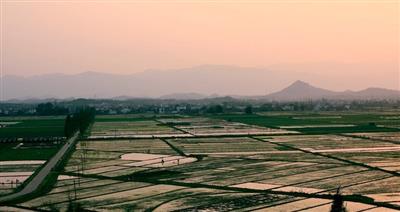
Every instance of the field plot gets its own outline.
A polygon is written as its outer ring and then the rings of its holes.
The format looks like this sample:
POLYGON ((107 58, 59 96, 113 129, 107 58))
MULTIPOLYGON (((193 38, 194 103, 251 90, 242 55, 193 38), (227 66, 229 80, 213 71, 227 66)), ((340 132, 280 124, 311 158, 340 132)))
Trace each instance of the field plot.
POLYGON ((338 112, 333 112, 292 112, 288 113, 272 112, 260 113, 259 115, 265 116, 270 118, 274 118, 269 122, 273 122, 278 125, 318 125, 341 124, 364 125, 372 122, 378 125, 387 125, 398 124, 397 121, 400 120, 398 115, 398 111, 389 112, 387 111, 379 112, 381 111, 361 112, 352 111, 344 112, 346 111, 338 112))
POLYGON ((57 152, 60 146, 59 144, 39 143, 27 143, 13 142, 11 143, 5 143, 1 144, 0 153, 0 161, 17 160, 46 160, 48 159, 57 152))
POLYGON ((391 117, 391 114, 370 113, 347 113, 308 113, 265 113, 249 115, 242 115, 232 114, 215 116, 218 118, 230 121, 238 122, 253 125, 276 128, 288 129, 309 134, 323 134, 340 133, 363 132, 386 132, 399 131, 399 129, 389 127, 389 126, 396 125, 398 120, 388 119, 385 117, 391 117))
POLYGON ((194 160, 184 157, 178 156, 176 152, 169 147, 166 143, 158 139, 138 139, 136 140, 118 140, 106 141, 102 140, 98 141, 82 141, 78 143, 77 148, 65 168, 67 172, 76 172, 81 171, 86 174, 94 174, 111 177, 131 174, 135 172, 160 166, 165 167, 186 163, 194 160))
POLYGON ((243 193, 217 189, 199 188, 161 184, 157 184, 130 182, 125 182, 113 180, 99 180, 82 178, 81 184, 75 183, 76 188, 76 196, 72 184, 66 184, 57 185, 55 189, 46 195, 21 204, 21 206, 28 207, 33 209, 54 210, 66 209, 71 200, 82 205, 86 209, 99 211, 126 211, 130 210, 139 211, 149 210, 160 211, 170 211, 180 209, 189 211, 199 209, 219 210, 238 209, 250 206, 256 202, 259 204, 268 205, 281 200, 286 201, 289 197, 282 195, 259 195, 252 193, 243 193))
POLYGON ((79 183, 78 180, 61 180, 64 181, 75 181, 75 183, 71 182, 70 184, 64 185, 56 186, 54 190, 47 194, 40 197, 27 202, 20 205, 33 208, 50 209, 55 209, 66 208, 70 200, 73 199, 77 201, 85 201, 93 198, 94 199, 98 198, 104 195, 109 195, 114 194, 117 198, 119 192, 123 192, 128 190, 132 190, 143 187, 147 186, 149 185, 145 183, 131 182, 123 182, 114 180, 89 180, 85 178, 81 178, 82 182, 79 183))
POLYGON ((386 133, 357 133, 347 134, 349 135, 358 136, 364 138, 380 140, 383 140, 397 142, 400 144, 400 132, 388 132, 386 133))
MULTIPOLYGON (((298 198, 285 204, 279 204, 275 206, 269 207, 265 207, 261 209, 256 210, 254 210, 258 212, 271 211, 302 211, 317 212, 326 211, 326 212, 330 211, 331 207, 332 201, 324 199, 312 198, 298 198)), ((345 202, 344 205, 345 205, 347 210, 350 211, 369 211, 369 209, 374 209, 378 207, 371 205, 353 202, 345 202)), ((395 211, 397 210, 392 210, 388 209, 387 211, 395 211)))
POLYGON ((156 135, 179 135, 183 133, 178 130, 169 127, 152 120, 137 120, 131 121, 127 120, 121 121, 114 121, 114 119, 108 119, 110 120, 98 122, 100 121, 95 122, 92 128, 90 138, 102 138, 123 137, 147 135, 149 136, 156 135))
POLYGON ((103 140, 97 140, 85 141, 78 143, 77 148, 79 150, 83 149, 95 151, 111 151, 123 153, 128 153, 132 152, 139 153, 147 153, 152 154, 150 153, 161 154, 176 154, 176 152, 171 149, 166 143, 161 140, 157 139, 137 139, 133 140, 113 140, 109 141, 103 140))
POLYGON ((0 141, 23 139, 44 138, 60 138, 64 137, 64 127, 65 117, 48 117, 44 118, 32 117, 10 118, 6 118, 2 117, 0 120, 0 141))
POLYGON ((246 154, 271 153, 276 151, 280 151, 279 146, 256 140, 251 138, 245 137, 240 137, 236 138, 235 137, 231 138, 187 138, 171 139, 167 140, 187 154, 231 154, 235 155, 246 154))
POLYGON ((25 181, 41 166, 50 158, 57 152, 60 146, 59 144, 35 143, 29 143, 25 144, 18 142, 13 142, 11 143, 2 143, 0 147, 0 196, 8 194, 13 192, 17 188, 25 181))
POLYGON ((328 153, 331 155, 356 162, 366 164, 373 167, 377 167, 385 170, 392 171, 400 173, 400 155, 398 150, 394 151, 376 152, 364 152, 342 153, 328 153))
POLYGON ((2 196, 13 192, 18 188, 41 166, 58 151, 64 138, 64 117, 5 117, 0 118, 0 196, 2 196))
POLYGON ((254 135, 283 134, 291 134, 296 132, 280 129, 276 129, 245 124, 241 123, 227 121, 219 119, 214 119, 202 117, 189 117, 191 118, 159 119, 159 121, 168 125, 174 126, 179 129, 183 131, 191 134, 197 136, 223 135, 254 135))
POLYGON ((301 149, 314 152, 363 152, 361 151, 370 152, 399 151, 400 150, 400 146, 392 143, 365 139, 350 137, 335 135, 301 135, 297 136, 282 136, 268 137, 264 139, 274 142, 279 143, 286 145, 295 147, 301 149))
POLYGON ((40 166, 47 161, 41 160, 30 160, 28 161, 20 160, 18 161, 0 161, 0 196, 13 192, 17 188, 35 172, 40 166))

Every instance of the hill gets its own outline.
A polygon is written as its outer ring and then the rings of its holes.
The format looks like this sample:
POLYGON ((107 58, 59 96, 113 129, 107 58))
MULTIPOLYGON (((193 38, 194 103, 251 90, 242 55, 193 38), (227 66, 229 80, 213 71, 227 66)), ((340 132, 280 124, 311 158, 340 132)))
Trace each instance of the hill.
POLYGON ((400 91, 380 88, 368 88, 363 90, 357 91, 352 91, 348 90, 343 92, 331 91, 326 89, 315 87, 305 82, 298 80, 293 83, 289 86, 279 91, 265 96, 259 97, 261 99, 275 101, 305 100, 328 99, 343 99, 347 100, 352 99, 400 99, 400 91))

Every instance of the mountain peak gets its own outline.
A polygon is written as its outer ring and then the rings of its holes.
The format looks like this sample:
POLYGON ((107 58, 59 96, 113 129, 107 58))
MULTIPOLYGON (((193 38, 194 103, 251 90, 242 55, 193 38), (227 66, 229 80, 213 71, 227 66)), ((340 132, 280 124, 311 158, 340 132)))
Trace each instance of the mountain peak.
POLYGON ((304 90, 317 89, 317 88, 313 86, 306 82, 299 80, 298 80, 294 82, 284 89, 285 90, 304 90))
POLYGON ((298 80, 294 82, 288 87, 307 87, 312 86, 308 83, 300 80, 298 80))
POLYGON ((289 86, 278 92, 267 95, 267 98, 269 98, 277 100, 293 100, 316 99, 322 98, 333 95, 334 93, 335 92, 324 89, 315 87, 306 82, 299 80, 297 80, 289 86))

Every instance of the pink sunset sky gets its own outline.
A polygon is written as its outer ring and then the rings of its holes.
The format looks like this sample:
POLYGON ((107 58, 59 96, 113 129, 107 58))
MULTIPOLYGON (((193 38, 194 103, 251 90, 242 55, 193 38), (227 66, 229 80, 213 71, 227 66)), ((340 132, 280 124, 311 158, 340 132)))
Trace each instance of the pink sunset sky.
POLYGON ((290 69, 310 73, 350 77, 364 75, 363 79, 372 82, 379 79, 383 87, 399 89, 399 12, 399 1, 369 0, 335 1, 326 0, 282 1, 275 0, 255 1, 140 1, 105 0, 87 1, 37 1, 1 0, 2 50, 2 74, 27 76, 52 73, 61 73, 72 74, 89 71, 125 74, 137 73, 149 69, 174 69, 209 64, 222 64, 246 67, 258 67, 290 69), (331 66, 340 66, 339 70, 331 66))

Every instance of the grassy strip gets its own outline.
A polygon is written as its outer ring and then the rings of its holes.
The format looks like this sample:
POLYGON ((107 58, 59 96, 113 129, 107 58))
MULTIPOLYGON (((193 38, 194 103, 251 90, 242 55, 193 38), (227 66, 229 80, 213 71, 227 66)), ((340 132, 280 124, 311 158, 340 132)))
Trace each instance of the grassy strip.
POLYGON ((184 157, 189 156, 185 153, 179 148, 175 146, 169 142, 165 139, 159 139, 161 140, 167 144, 169 146, 176 152, 181 156, 186 156, 184 157))

